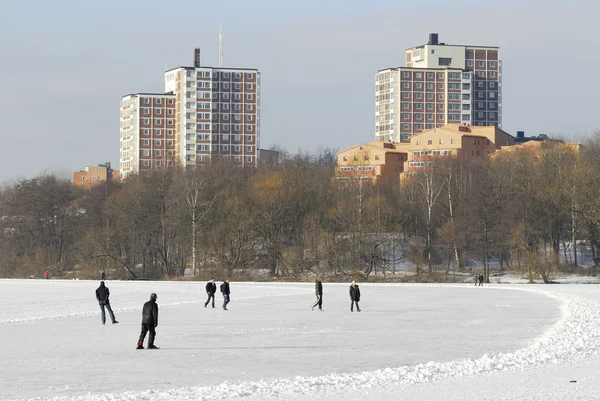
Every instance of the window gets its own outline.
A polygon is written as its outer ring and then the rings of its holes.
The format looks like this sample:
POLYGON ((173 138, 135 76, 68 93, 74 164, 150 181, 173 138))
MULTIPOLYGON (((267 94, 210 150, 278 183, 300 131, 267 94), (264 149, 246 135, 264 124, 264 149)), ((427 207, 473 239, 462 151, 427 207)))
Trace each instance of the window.
POLYGON ((416 84, 415 82, 415 88, 418 89, 422 89, 422 84, 421 82, 417 82, 416 84))
POLYGON ((248 90, 252 90, 253 88, 253 84, 249 83, 246 84, 246 89, 248 90))
POLYGON ((428 79, 432 79, 433 77, 433 73, 429 72, 427 73, 426 74, 426 78, 428 79))
POLYGON ((143 150, 143 156, 149 156, 149 152, 151 151, 147 150, 143 150))
POLYGON ((408 119, 409 117, 409 113, 402 113, 402 118, 404 119, 408 119))
POLYGON ((428 93, 427 95, 427 99, 429 100, 433 100, 434 98, 434 94, 432 93, 428 93))
POLYGON ((420 72, 415 72, 415 78, 420 79, 422 78, 422 73, 420 72))
POLYGON ((438 104, 438 110, 443 111, 444 109, 444 104, 438 104))
POLYGON ((444 84, 443 83, 439 83, 438 85, 438 89, 444 89, 444 84))
POLYGON ((155 112, 156 110, 156 115, 161 115, 161 111, 162 113, 161 109, 156 109, 155 112))
POLYGON ((444 94, 439 94, 438 97, 439 100, 444 100, 444 94))
POLYGON ((168 115, 173 115, 173 111, 174 113, 173 109, 169 109, 168 111, 168 115))
POLYGON ((473 60, 467 60, 466 63, 467 67, 473 67, 473 60))
POLYGON ((168 104, 171 104, 169 105, 173 104, 173 99, 168 99, 168 104))
POLYGON ((145 125, 149 125, 149 119, 143 119, 143 124, 145 125))
POLYGON ((489 83, 490 88, 495 88, 496 86, 496 82, 492 82, 494 81, 490 82, 489 83))
POLYGON ((496 62, 494 61, 489 61, 489 67, 491 68, 495 68, 496 66, 496 62))
POLYGON ((431 113, 427 113, 426 115, 426 119, 428 120, 432 120, 433 118, 433 114, 431 113))
POLYGON ((241 148, 240 145, 235 145, 234 147, 234 151, 237 152, 239 152, 241 148))
POLYGON ((248 104, 246 108, 248 110, 246 111, 251 111, 253 110, 253 106, 252 104, 248 104))
POLYGON ((444 144, 444 139, 439 139, 439 144, 444 144))
POLYGON ((160 156, 161 155, 161 151, 159 150, 155 150, 155 156, 160 156))
POLYGON ((240 83, 235 83, 234 88, 234 89, 239 90, 240 90, 241 86, 240 83))
POLYGON ((410 88, 410 83, 406 82, 403 82, 403 88, 407 89, 410 88))
POLYGON ((423 95, 422 93, 416 93, 415 95, 416 99, 422 99, 423 95))
POLYGON ((496 97, 496 93, 494 92, 489 92, 489 97, 490 99, 494 99, 496 97))
POLYGON ((428 145, 432 145, 433 143, 433 141, 432 140, 428 140, 428 145))
POLYGON ((144 108, 143 110, 143 114, 147 115, 148 113, 149 115, 149 108, 144 108))
POLYGON ((422 103, 416 103, 415 105, 415 109, 418 110, 422 110, 422 105, 423 107, 422 103))
POLYGON ((155 136, 159 136, 161 135, 161 131, 158 129, 156 129, 155 132, 155 136))
POLYGON ((229 79, 230 75, 229 72, 223 72, 221 76, 223 77, 221 78, 224 78, 229 79))
POLYGON ((409 93, 407 92, 403 92, 403 97, 404 99, 408 99, 409 97, 409 93))
POLYGON ((246 118, 247 121, 251 121, 253 120, 253 116, 251 115, 247 115, 246 118))
POLYGON ((247 94, 246 96, 246 100, 250 101, 253 100, 253 95, 251 94, 247 94))
POLYGON ((161 123, 161 119, 155 119, 155 125, 160 125, 161 123))
POLYGON ((144 104, 148 104, 150 103, 150 99, 148 98, 143 98, 143 102, 144 104))
POLYGON ((252 131, 252 125, 246 125, 245 128, 245 130, 249 132, 250 131, 252 131))
POLYGON ((452 58, 446 58, 440 57, 438 61, 438 64, 441 66, 448 66, 452 64, 452 58))
POLYGON ((253 146, 249 145, 247 146, 246 147, 246 151, 248 152, 252 152, 252 147, 253 146))
POLYGON ((410 72, 405 72, 407 71, 403 72, 403 78, 410 78, 410 72))
POLYGON ((455 138, 451 138, 451 144, 455 144, 456 143, 456 139, 455 138))
POLYGON ((241 74, 239 73, 235 73, 235 79, 241 79, 241 74))
POLYGON ((422 113, 415 113, 415 120, 421 120, 422 115, 420 114, 422 113))
POLYGON ((147 135, 145 136, 149 135, 149 129, 143 129, 143 135, 147 135))
POLYGON ((485 82, 481 81, 478 81, 477 83, 477 87, 480 88, 484 88, 485 86, 485 82))
POLYGON ((444 119, 444 114, 438 114, 438 120, 443 121, 444 119))
POLYGON ((252 135, 246 135, 246 141, 248 142, 252 142, 252 135))
POLYGON ((228 152, 229 150, 229 145, 223 145, 223 150, 224 152, 228 152))
POLYGON ((426 88, 428 89, 432 89, 434 88, 434 84, 432 83, 427 83, 426 88))
POLYGON ((247 162, 252 162, 252 157, 251 156, 247 156, 246 159, 247 162))
POLYGON ((485 77, 485 72, 483 71, 478 71, 478 74, 477 72, 478 77, 483 78, 485 77))
POLYGON ((405 109, 409 109, 409 103, 402 103, 402 108, 405 109))
POLYGON ((409 124, 403 124, 403 129, 404 131, 408 131, 409 129, 409 124))
POLYGON ((230 85, 229 87, 229 83, 224 83, 222 85, 224 90, 225 89, 229 89, 230 85))
POLYGON ((234 107, 236 111, 237 111, 241 110, 241 106, 240 104, 236 104, 235 107, 234 107))
POLYGON ((485 67, 485 61, 478 61, 478 67, 485 67))
POLYGON ((253 73, 247 73, 246 75, 246 79, 253 79, 253 73))

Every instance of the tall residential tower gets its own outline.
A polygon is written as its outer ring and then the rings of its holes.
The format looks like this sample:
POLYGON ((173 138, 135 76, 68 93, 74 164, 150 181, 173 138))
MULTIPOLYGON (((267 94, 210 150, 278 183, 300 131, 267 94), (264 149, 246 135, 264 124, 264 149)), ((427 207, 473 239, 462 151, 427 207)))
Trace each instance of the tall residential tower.
POLYGON ((501 64, 498 47, 484 46, 450 45, 438 42, 438 34, 431 34, 427 44, 406 50, 406 66, 381 70, 376 74, 376 136, 381 141, 407 141, 410 136, 449 123, 464 124, 478 126, 494 126, 501 128, 502 117, 501 78, 501 64))
POLYGON ((200 49, 194 49, 194 67, 179 67, 166 71, 164 75, 165 94, 143 93, 124 96, 121 101, 121 172, 124 179, 130 174, 159 169, 174 165, 189 166, 210 162, 223 161, 242 166, 258 166, 260 130, 260 74, 257 69, 235 68, 218 68, 202 66, 200 62, 200 49))

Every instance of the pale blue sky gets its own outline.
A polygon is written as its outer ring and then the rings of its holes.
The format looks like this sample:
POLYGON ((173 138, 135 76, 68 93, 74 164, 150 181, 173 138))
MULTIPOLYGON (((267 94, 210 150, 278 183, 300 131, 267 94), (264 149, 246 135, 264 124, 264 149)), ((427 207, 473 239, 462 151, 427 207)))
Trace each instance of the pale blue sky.
POLYGON ((0 10, 0 112, 3 155, 0 159, 0 181, 31 176, 46 171, 73 171, 87 165, 111 160, 118 167, 119 143, 119 101, 122 94, 163 90, 163 68, 191 64, 193 47, 201 47, 204 66, 217 64, 218 26, 224 24, 225 66, 258 68, 262 74, 262 148, 277 144, 291 151, 329 146, 341 148, 374 139, 374 75, 378 69, 404 65, 404 49, 425 43, 429 32, 437 32, 445 43, 500 46, 503 63, 504 129, 514 134, 516 130, 525 130, 527 134, 558 133, 565 135, 587 135, 600 128, 597 116, 599 84, 595 77, 599 59, 600 29, 595 17, 600 11, 600 2, 510 1, 436 0, 410 5, 398 0, 360 1, 200 1, 63 1, 3 0, 0 10))

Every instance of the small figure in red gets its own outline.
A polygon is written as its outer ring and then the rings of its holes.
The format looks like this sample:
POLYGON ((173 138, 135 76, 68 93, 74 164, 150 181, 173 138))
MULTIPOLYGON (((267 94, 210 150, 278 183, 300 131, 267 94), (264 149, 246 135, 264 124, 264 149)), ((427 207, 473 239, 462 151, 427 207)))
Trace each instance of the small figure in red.
POLYGON ((46 271, 44 273, 44 279, 47 279, 45 280, 49 279, 49 273, 50 272, 46 271))

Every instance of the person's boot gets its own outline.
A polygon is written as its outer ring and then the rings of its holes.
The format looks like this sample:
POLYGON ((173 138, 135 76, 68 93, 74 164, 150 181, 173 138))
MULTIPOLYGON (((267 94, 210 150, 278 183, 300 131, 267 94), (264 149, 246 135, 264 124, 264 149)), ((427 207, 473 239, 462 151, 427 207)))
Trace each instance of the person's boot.
POLYGON ((113 323, 111 324, 118 324, 119 322, 115 320, 111 322, 113 323))
POLYGON ((147 348, 148 349, 159 349, 159 347, 157 347, 153 344, 149 344, 147 348))
POLYGON ((137 348, 137 350, 142 349, 144 349, 143 344, 143 342, 141 341, 139 342, 138 343, 136 350, 137 348))

